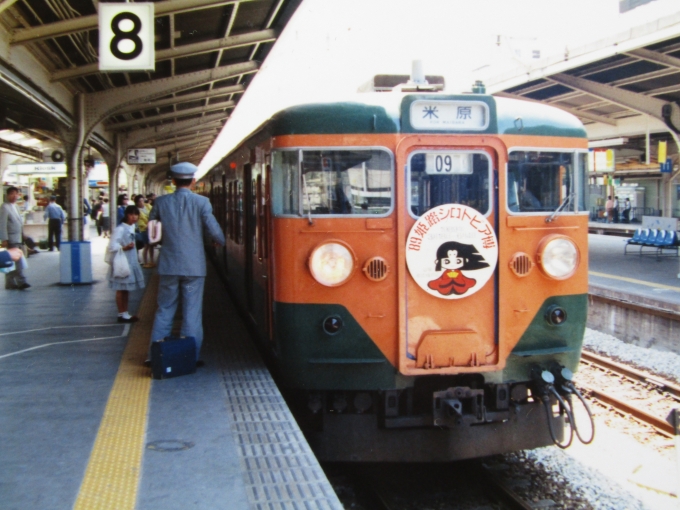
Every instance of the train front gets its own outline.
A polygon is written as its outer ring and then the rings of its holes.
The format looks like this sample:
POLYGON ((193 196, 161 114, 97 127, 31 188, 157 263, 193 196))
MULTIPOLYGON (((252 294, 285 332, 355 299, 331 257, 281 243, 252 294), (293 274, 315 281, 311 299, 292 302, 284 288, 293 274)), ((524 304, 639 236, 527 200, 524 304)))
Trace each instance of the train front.
POLYGON ((578 366, 587 310, 587 210, 585 205, 587 143, 581 123, 570 115, 550 107, 483 96, 441 96, 425 94, 404 96, 394 111, 372 105, 329 105, 294 112, 278 124, 297 134, 279 133, 274 140, 272 183, 274 262, 274 331, 280 366, 299 420, 319 458, 336 461, 443 461, 481 456, 556 443, 564 446, 570 436, 571 375, 578 366), (301 135, 304 115, 314 118, 301 135))

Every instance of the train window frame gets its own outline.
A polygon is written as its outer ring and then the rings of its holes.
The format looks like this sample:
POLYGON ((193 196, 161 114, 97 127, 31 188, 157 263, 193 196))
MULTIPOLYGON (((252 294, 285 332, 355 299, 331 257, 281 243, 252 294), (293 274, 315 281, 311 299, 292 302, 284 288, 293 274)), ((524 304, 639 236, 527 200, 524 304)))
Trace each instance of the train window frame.
POLYGON ((394 213, 396 201, 396 184, 395 157, 393 151, 384 146, 311 146, 285 147, 272 149, 272 185, 277 185, 281 184, 274 175, 277 173, 274 167, 275 156, 276 152, 295 151, 298 153, 297 185, 298 193, 298 214, 274 212, 282 205, 278 202, 278 197, 273 192, 271 197, 272 203, 272 216, 284 218, 342 218, 346 219, 355 218, 382 218, 391 216, 394 213), (335 214, 311 213, 304 212, 302 168, 304 151, 313 151, 317 152, 328 151, 381 151, 388 155, 390 163, 390 206, 388 210, 381 214, 335 214))
POLYGON ((585 204, 586 197, 585 192, 585 187, 587 183, 587 149, 571 148, 563 148, 527 146, 513 146, 508 148, 507 153, 508 157, 505 166, 504 178, 505 182, 505 202, 504 207, 508 215, 525 217, 530 216, 536 216, 541 217, 552 214, 561 204, 557 204, 552 210, 533 211, 515 211, 510 208, 510 193, 508 187, 510 183, 509 175, 510 155, 514 152, 546 152, 568 154, 572 154, 574 170, 574 182, 573 186, 577 193, 575 200, 572 200, 568 207, 564 208, 560 214, 579 215, 588 215, 589 213, 585 204), (585 168, 581 170, 581 163, 585 158, 585 168), (582 159, 583 154, 586 157, 582 159))
POLYGON ((484 212, 478 211, 485 217, 489 217, 493 212, 494 204, 493 193, 494 171, 495 167, 494 162, 494 156, 488 151, 481 149, 465 149, 454 146, 446 147, 438 146, 431 148, 417 148, 408 154, 405 176, 406 184, 406 208, 410 217, 416 220, 423 216, 417 216, 413 213, 411 201, 412 197, 411 160, 416 154, 449 153, 479 154, 486 157, 489 163, 488 172, 488 209, 484 212))

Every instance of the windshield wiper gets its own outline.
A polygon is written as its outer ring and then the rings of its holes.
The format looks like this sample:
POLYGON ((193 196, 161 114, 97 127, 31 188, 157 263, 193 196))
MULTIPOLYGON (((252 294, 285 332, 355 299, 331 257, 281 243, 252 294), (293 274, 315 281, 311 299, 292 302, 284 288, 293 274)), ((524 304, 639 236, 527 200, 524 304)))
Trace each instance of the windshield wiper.
POLYGON ((558 207, 550 216, 545 219, 545 222, 548 223, 552 222, 557 216, 571 201, 574 197, 574 192, 570 193, 558 207))

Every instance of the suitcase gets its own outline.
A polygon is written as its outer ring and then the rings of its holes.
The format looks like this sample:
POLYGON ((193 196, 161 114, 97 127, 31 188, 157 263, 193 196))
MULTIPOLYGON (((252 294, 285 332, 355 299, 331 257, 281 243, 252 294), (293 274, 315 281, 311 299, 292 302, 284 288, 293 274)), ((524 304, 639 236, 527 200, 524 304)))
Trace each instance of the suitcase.
POLYGON ((188 337, 180 338, 171 336, 160 342, 152 342, 151 347, 151 357, 152 375, 154 379, 165 379, 196 373, 196 343, 194 337, 188 337))

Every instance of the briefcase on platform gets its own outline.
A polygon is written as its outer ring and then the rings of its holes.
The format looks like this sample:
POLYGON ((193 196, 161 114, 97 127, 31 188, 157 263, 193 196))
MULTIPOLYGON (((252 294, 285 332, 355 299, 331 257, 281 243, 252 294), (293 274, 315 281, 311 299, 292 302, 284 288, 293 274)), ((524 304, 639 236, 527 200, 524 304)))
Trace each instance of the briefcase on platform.
POLYGON ((154 379, 163 379, 176 377, 184 375, 192 374, 196 372, 196 342, 194 337, 186 337, 182 338, 170 336, 159 342, 152 342, 151 347, 151 357, 152 375, 154 379))

